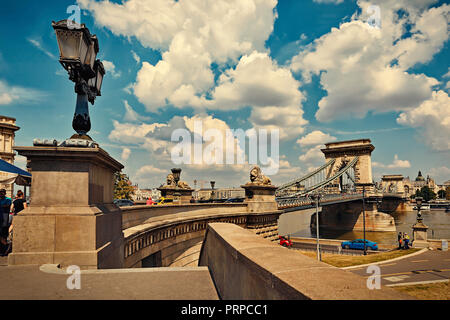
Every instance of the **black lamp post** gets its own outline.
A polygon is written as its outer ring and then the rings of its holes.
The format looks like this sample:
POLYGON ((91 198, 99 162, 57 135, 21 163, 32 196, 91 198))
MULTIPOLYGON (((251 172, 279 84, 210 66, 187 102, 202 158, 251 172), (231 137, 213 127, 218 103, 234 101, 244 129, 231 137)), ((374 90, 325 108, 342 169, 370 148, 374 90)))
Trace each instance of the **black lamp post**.
POLYGON ((88 105, 88 101, 92 104, 94 104, 96 97, 101 95, 101 87, 105 71, 102 62, 95 58, 99 50, 98 40, 96 36, 91 34, 84 24, 75 24, 67 20, 62 20, 58 22, 52 22, 52 26, 55 31, 60 54, 60 62, 69 75, 69 79, 75 83, 75 91, 77 95, 76 107, 72 123, 72 127, 78 133, 70 138, 92 140, 87 134, 91 127, 88 105))
POLYGON ((422 218, 421 211, 420 210, 422 205, 423 199, 422 197, 418 197, 416 198, 417 214, 417 222, 422 222, 423 219, 422 218))
POLYGON ((210 181, 211 189, 212 189, 211 194, 211 199, 214 199, 215 195, 214 187, 215 185, 215 181, 210 181))
POLYGON ((363 206, 363 231, 364 251, 364 255, 367 255, 366 238, 365 218, 365 187, 372 187, 375 185, 372 183, 355 183, 355 187, 358 186, 362 186, 363 196, 362 202, 363 206))
POLYGON ((322 196, 319 192, 316 192, 311 195, 311 198, 314 202, 315 200, 316 214, 316 236, 317 242, 316 240, 317 245, 317 249, 316 247, 317 253, 317 260, 321 261, 320 243, 319 236, 319 216, 318 212, 319 202, 322 196))

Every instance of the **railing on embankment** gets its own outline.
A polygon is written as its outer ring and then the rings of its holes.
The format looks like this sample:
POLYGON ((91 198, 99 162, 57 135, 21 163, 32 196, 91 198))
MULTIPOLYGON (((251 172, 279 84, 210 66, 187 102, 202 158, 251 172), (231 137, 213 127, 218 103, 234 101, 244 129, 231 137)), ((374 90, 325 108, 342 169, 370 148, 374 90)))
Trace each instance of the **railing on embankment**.
POLYGON ((159 253, 157 266, 190 266, 197 265, 200 247, 208 223, 217 222, 233 223, 252 230, 256 233, 260 233, 265 237, 274 236, 277 232, 277 222, 281 211, 258 213, 247 213, 247 204, 200 204, 170 205, 158 207, 138 206, 122 208, 123 216, 124 248, 124 267, 142 267, 142 261, 151 255, 159 253), (193 252, 192 248, 198 245, 198 250, 193 252))

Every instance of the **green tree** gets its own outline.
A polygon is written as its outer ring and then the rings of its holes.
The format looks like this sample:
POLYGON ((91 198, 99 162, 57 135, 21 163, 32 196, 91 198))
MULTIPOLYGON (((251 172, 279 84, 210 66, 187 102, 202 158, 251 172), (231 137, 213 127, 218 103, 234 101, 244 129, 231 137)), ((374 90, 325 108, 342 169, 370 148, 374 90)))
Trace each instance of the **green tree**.
POLYGON ((443 199, 447 198, 446 197, 446 190, 439 190, 438 193, 438 198, 443 199))
POLYGON ((120 172, 116 172, 114 175, 114 199, 127 199, 131 200, 131 197, 134 193, 134 189, 129 178, 126 174, 120 172))
POLYGON ((415 196, 418 197, 422 197, 425 202, 427 202, 431 200, 436 199, 437 194, 428 187, 429 186, 425 186, 418 190, 417 189, 415 196))

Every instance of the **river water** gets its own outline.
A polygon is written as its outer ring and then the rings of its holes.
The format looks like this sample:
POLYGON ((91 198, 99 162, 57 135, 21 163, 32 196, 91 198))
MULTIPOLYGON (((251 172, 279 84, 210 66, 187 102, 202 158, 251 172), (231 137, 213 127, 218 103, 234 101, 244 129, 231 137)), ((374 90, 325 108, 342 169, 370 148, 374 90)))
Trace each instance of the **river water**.
MULTIPOLYGON (((309 226, 311 217, 313 210, 292 212, 281 215, 279 221, 279 235, 289 235, 293 237, 316 237, 315 233, 315 229, 311 230, 309 226)), ((395 232, 366 232, 366 238, 379 244, 388 245, 397 245, 397 232, 406 232, 412 237, 412 226, 416 221, 417 211, 412 212, 396 213, 391 214, 394 218, 397 231, 395 232)), ((431 210, 429 211, 422 211, 423 223, 429 227, 428 232, 428 238, 435 239, 450 239, 450 212, 445 212, 445 210, 431 210)), ((351 240, 363 238, 363 232, 355 231, 332 231, 319 229, 320 238, 346 240, 351 240)))

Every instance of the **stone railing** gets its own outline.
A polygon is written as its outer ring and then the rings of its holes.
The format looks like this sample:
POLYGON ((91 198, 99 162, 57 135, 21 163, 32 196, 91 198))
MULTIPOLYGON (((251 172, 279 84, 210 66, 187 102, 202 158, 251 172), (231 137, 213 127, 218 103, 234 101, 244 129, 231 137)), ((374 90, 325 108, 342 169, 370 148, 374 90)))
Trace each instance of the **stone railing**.
MULTIPOLYGON (((155 253, 180 244, 176 250, 181 251, 189 249, 195 239, 202 241, 208 223, 221 222, 234 224, 250 229, 263 237, 271 237, 271 241, 277 233, 277 223, 281 211, 261 213, 249 213, 242 210, 246 206, 241 204, 223 205, 218 206, 204 205, 187 205, 155 208, 151 207, 144 208, 132 207, 123 210, 125 219, 129 219, 128 224, 133 226, 124 230, 124 267, 138 266, 140 261, 155 253), (144 216, 140 219, 130 219, 130 214, 140 214, 144 216), (180 207, 191 209, 186 212, 186 210, 179 212, 180 207), (136 221, 142 221, 140 225, 135 225, 136 221), (241 210, 238 212, 228 212, 241 210), (269 233, 267 228, 271 228, 269 233)), ((174 259, 165 258, 161 266, 170 266, 174 259)))
POLYGON ((207 266, 212 277, 220 298, 226 300, 232 299, 236 300, 307 299, 318 300, 327 299, 334 300, 338 299, 347 300, 371 300, 380 299, 384 300, 413 299, 412 297, 383 286, 377 290, 372 290, 368 288, 366 279, 357 275, 313 259, 299 253, 295 250, 288 249, 267 241, 236 225, 219 223, 213 223, 208 226, 201 250, 199 262, 199 266, 207 266))
POLYGON ((139 205, 127 207, 121 207, 122 213, 122 229, 126 229, 146 223, 155 218, 166 216, 168 217, 175 214, 184 213, 192 215, 216 213, 219 211, 229 213, 240 213, 247 212, 247 203, 207 203, 201 204, 197 203, 195 204, 174 205, 172 204, 147 206, 149 205, 139 205))

